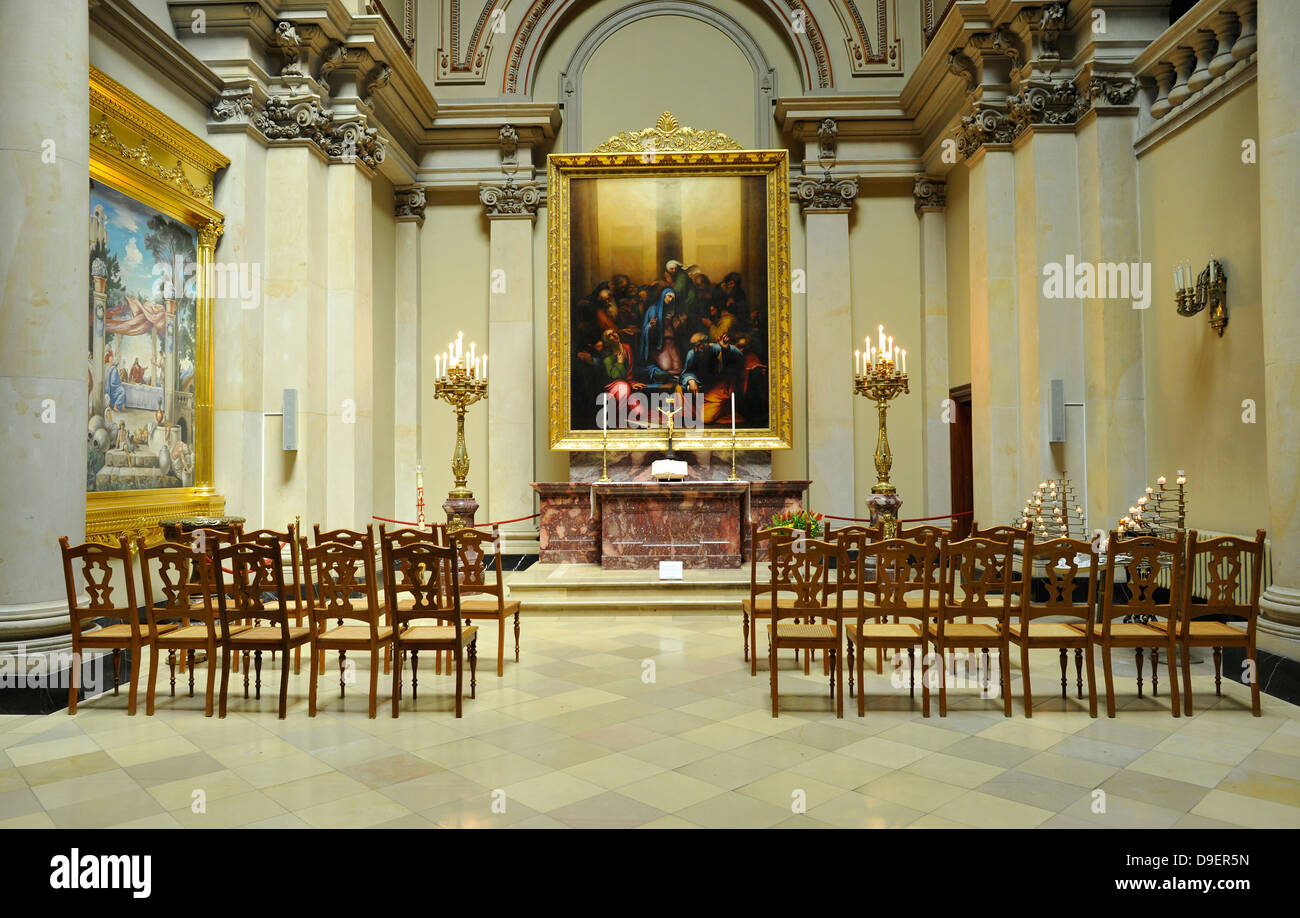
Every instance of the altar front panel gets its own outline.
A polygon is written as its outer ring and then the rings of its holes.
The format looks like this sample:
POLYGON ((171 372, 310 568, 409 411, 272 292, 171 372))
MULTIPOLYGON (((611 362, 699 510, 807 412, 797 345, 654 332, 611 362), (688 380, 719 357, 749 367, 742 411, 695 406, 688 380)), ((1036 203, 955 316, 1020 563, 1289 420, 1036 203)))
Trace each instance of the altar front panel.
POLYGON ((601 566, 605 569, 640 569, 656 567, 659 561, 680 560, 687 568, 736 568, 742 564, 741 523, 748 482, 686 482, 664 483, 612 482, 593 485, 601 536, 601 566))

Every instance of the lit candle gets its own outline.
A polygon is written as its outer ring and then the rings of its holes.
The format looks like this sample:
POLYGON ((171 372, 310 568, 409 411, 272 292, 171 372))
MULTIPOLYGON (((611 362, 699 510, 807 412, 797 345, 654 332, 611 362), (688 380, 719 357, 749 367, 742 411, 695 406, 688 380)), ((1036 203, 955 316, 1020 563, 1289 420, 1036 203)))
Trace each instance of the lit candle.
POLYGON ((905 349, 901 351, 901 371, 903 375, 906 375, 906 351, 905 349))
POLYGON ((463 332, 458 332, 456 343, 456 355, 458 359, 463 358, 463 332))
POLYGON ((485 353, 482 357, 482 377, 486 382, 488 371, 488 355, 485 353))
POLYGON ((1166 476, 1160 475, 1157 480, 1157 483, 1163 487, 1166 483, 1167 479, 1166 476))
POLYGON ((879 351, 883 354, 885 347, 885 336, 883 324, 878 326, 879 338, 879 351))
POLYGON ((892 360, 892 356, 894 352, 893 336, 891 334, 888 338, 888 346, 885 350, 886 360, 892 360))
POLYGON ((854 368, 855 376, 861 376, 861 351, 855 349, 854 368))
POLYGON ((469 363, 477 368, 476 351, 476 343, 472 341, 469 354, 469 363))

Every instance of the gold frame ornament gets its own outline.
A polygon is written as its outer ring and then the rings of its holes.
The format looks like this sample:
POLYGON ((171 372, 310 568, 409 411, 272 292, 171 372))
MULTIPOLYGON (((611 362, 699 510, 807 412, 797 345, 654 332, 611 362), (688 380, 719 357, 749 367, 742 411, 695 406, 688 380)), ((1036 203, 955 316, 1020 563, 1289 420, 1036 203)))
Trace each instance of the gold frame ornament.
MULTIPOLYGON (((784 150, 746 150, 725 134, 682 126, 666 111, 652 128, 619 133, 589 154, 549 154, 546 210, 548 215, 548 407, 550 448, 554 450, 597 451, 606 443, 616 450, 652 450, 666 447, 666 428, 609 429, 607 441, 601 429, 579 430, 570 427, 572 394, 571 287, 572 248, 570 183, 572 179, 677 176, 763 176, 765 195, 768 347, 768 427, 736 430, 734 446, 742 450, 788 449, 793 443, 793 412, 789 214, 790 203, 788 153, 784 150)), ((730 429, 679 430, 672 443, 678 449, 728 449, 734 441, 730 429)))
POLYGON ((186 516, 219 516, 224 513, 225 498, 213 490, 213 299, 210 276, 215 246, 223 230, 224 216, 212 206, 215 175, 230 164, 231 160, 95 67, 89 69, 90 115, 89 178, 193 228, 197 238, 193 485, 188 487, 86 492, 86 540, 113 545, 124 535, 134 544, 138 536, 152 542, 162 539, 161 519, 186 516))

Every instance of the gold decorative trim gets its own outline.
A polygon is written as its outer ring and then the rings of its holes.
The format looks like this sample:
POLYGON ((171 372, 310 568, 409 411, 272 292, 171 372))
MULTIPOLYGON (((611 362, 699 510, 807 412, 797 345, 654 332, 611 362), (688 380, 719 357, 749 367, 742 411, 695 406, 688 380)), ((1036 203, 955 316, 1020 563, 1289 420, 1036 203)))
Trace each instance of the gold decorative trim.
POLYGON ((90 98, 92 106, 124 124, 142 136, 146 136, 198 170, 215 174, 230 165, 230 159, 216 149, 188 131, 176 122, 103 72, 92 66, 90 70, 90 98))
POLYGON ((91 141, 97 141, 119 157, 162 181, 174 186, 183 193, 207 204, 213 203, 214 188, 211 183, 201 187, 194 184, 187 178, 183 164, 178 160, 176 168, 168 169, 154 159, 145 141, 134 147, 129 147, 121 142, 113 132, 107 115, 103 115, 99 121, 90 126, 91 141))
MULTIPOLYGON (((620 134, 618 138, 669 137, 709 137, 728 145, 714 151, 697 150, 668 152, 657 146, 653 157, 640 145, 619 153, 604 152, 614 140, 590 154, 553 154, 548 157, 547 209, 548 283, 548 411, 550 448, 560 450, 602 450, 602 431, 570 428, 570 404, 572 400, 570 302, 571 241, 570 180, 576 178, 635 176, 764 176, 766 205, 769 360, 769 427, 737 432, 736 449, 790 449, 793 442, 793 406, 788 152, 784 150, 743 150, 719 132, 677 128, 673 117, 665 112, 656 128, 620 134)), ((661 449, 666 444, 666 429, 609 431, 610 448, 622 450, 661 449)), ((682 431, 673 442, 680 449, 729 449, 733 441, 729 430, 682 431)))
POLYGON ((634 153, 645 155, 657 153, 744 150, 742 146, 730 137, 716 130, 703 130, 681 125, 670 112, 666 111, 659 116, 655 126, 636 131, 623 131, 601 144, 593 152, 597 154, 634 153))

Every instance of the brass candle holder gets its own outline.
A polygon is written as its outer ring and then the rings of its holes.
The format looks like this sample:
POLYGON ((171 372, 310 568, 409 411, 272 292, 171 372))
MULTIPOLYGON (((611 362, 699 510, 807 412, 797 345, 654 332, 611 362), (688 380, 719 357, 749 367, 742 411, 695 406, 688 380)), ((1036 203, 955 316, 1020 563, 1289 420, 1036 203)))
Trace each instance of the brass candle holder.
POLYGON ((1177 266, 1174 270, 1176 310, 1180 316, 1191 317, 1209 307, 1209 324, 1221 338, 1228 322, 1226 307, 1226 275, 1220 262, 1212 255, 1206 267, 1202 269, 1193 282, 1191 265, 1187 263, 1177 266))
POLYGON ((1187 477, 1184 470, 1178 469, 1174 486, 1168 486, 1166 476, 1162 475, 1157 478, 1158 490, 1148 486, 1143 496, 1138 499, 1135 505, 1130 506, 1128 514, 1117 521, 1117 527, 1123 534, 1150 535, 1162 538, 1173 538, 1178 531, 1186 529, 1186 516, 1187 498, 1186 491, 1187 477))
POLYGON ((478 504, 467 484, 470 461, 465 439, 464 425, 467 407, 487 396, 487 378, 479 375, 480 371, 476 361, 467 362, 463 355, 450 355, 444 368, 441 358, 438 362, 443 372, 435 379, 434 398, 446 401, 456 411, 457 439, 451 463, 455 484, 443 506, 447 513, 447 527, 450 532, 466 526, 462 513, 468 517, 471 525, 478 504))
POLYGON ((887 411, 890 401, 902 394, 909 392, 906 368, 906 351, 893 345, 893 339, 889 336, 887 345, 883 326, 879 326, 880 348, 872 347, 868 339, 866 352, 855 352, 854 392, 876 402, 879 422, 878 439, 874 457, 878 480, 872 488, 872 497, 867 500, 873 521, 878 519, 882 525, 882 533, 885 538, 895 538, 898 530, 898 510, 903 503, 889 477, 892 466, 892 457, 887 434, 887 411))
POLYGON ((728 481, 736 481, 740 480, 737 474, 736 459, 736 436, 733 429, 731 440, 731 465, 728 481))
POLYGON ((1084 540, 1088 538, 1087 520, 1070 479, 1063 477, 1058 479, 1049 479, 1042 481, 1027 500, 1016 525, 1033 530, 1036 538, 1053 539, 1057 537, 1084 540))

